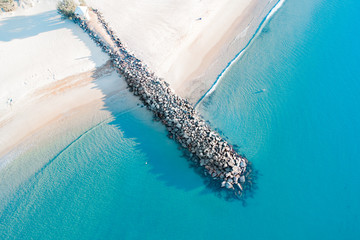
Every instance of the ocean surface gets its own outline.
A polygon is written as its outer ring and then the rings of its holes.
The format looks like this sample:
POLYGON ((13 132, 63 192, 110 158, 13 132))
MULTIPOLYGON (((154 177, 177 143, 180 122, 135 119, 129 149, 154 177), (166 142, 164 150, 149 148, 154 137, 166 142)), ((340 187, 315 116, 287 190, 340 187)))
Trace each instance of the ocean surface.
POLYGON ((204 180, 190 165, 172 140, 167 138, 165 128, 158 123, 151 120, 151 116, 141 107, 128 112, 114 113, 113 117, 90 129, 80 136, 68 134, 67 139, 34 147, 25 154, 19 156, 0 171, 0 239, 285 239, 360 239, 360 30, 360 0, 329 1, 323 0, 287 0, 283 6, 264 27, 245 52, 226 72, 213 92, 202 101, 198 108, 202 115, 232 143, 239 146, 239 151, 245 154, 259 172, 255 192, 245 202, 224 200, 205 185, 204 180))

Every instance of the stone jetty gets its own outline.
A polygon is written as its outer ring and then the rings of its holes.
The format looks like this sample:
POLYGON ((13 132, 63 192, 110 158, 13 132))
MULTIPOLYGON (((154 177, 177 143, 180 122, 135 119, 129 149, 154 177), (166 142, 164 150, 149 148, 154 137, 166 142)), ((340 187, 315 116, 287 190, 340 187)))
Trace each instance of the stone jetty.
POLYGON ((134 95, 138 96, 145 106, 153 113, 155 118, 164 124, 168 132, 168 136, 189 152, 190 157, 203 171, 205 175, 215 180, 218 186, 228 190, 237 196, 241 196, 245 190, 251 188, 252 184, 250 178, 251 169, 248 161, 245 157, 238 154, 230 144, 226 141, 203 120, 188 101, 176 95, 167 82, 157 76, 141 61, 132 54, 128 50, 105 21, 101 13, 95 9, 91 9, 97 17, 98 24, 101 24, 105 31, 111 38, 114 44, 111 46, 89 26, 88 22, 75 18, 73 21, 79 25, 95 42, 103 51, 109 55, 116 70, 125 78, 130 90, 134 95))

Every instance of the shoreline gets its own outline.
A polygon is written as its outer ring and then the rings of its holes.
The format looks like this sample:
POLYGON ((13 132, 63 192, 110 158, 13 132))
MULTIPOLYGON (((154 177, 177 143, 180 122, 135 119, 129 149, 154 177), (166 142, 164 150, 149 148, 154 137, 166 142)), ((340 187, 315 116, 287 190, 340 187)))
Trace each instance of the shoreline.
MULTIPOLYGON (((49 112, 43 111, 42 114, 49 119, 41 124, 35 124, 23 119, 27 119, 26 115, 17 113, 12 110, 5 112, 7 119, 2 118, 0 125, 0 132, 4 133, 5 138, 0 139, 0 141, 6 143, 7 147, 3 146, 0 150, 0 160, 7 154, 14 150, 23 143, 26 142, 38 133, 42 131, 44 127, 54 122, 60 117, 66 113, 63 108, 57 106, 52 110, 54 114, 50 116, 49 112), (23 128, 24 132, 19 132, 18 129, 15 133, 12 129, 14 129, 11 124, 14 120, 16 122, 15 126, 20 124, 22 125, 25 123, 32 127, 32 132, 25 128, 23 128), (12 138, 10 137, 15 134, 16 135, 20 134, 24 135, 20 138, 12 138), (11 141, 5 140, 7 139, 11 139, 11 141), (7 134, 6 132, 10 133, 12 134, 7 134)), ((82 66, 77 66, 68 71, 64 72, 66 73, 61 73, 55 70, 51 69, 49 78, 54 78, 55 82, 51 83, 57 83, 62 80, 57 80, 58 76, 70 77, 75 74, 82 74, 84 67, 82 66)), ((46 87, 46 84, 42 84, 38 87, 32 88, 26 95, 22 96, 20 100, 15 99, 14 107, 24 108, 28 107, 27 106, 26 102, 30 100, 29 95, 30 93, 46 87)), ((72 106, 71 99, 76 95, 69 96, 72 94, 67 94, 68 97, 64 96, 58 99, 64 107, 72 106)), ((83 87, 88 88, 87 91, 91 91, 93 93, 94 82, 89 79, 89 83, 83 87)), ((35 105, 33 105, 29 112, 28 117, 35 113, 42 113, 37 110, 35 105)), ((46 107, 51 109, 52 108, 46 100, 40 101, 46 107)), ((103 55, 95 60, 97 66, 103 61, 98 59, 104 59, 103 55)), ((88 42, 86 43, 91 49, 91 51, 94 51, 93 48, 98 48, 93 44, 89 44, 88 42)), ((107 87, 108 89, 115 87, 114 83, 110 83, 107 87)), ((99 95, 96 97, 97 101, 103 101, 102 97, 99 95)), ((73 30, 73 26, 69 28, 76 33, 76 35, 80 34, 77 30, 73 30)), ((26 10, 20 9, 22 13, 23 12, 32 11, 32 8, 26 10)), ((191 86, 191 84, 184 81, 183 80, 182 85, 187 84, 185 85, 191 86)), ((83 97, 75 97, 74 99, 79 100, 83 98, 84 100, 85 96, 84 94, 83 97)), ((33 11, 36 13, 40 12, 35 6, 33 11)), ((52 3, 46 3, 46 8, 47 10, 52 3)), ((73 91, 75 89, 67 89, 65 92, 73 91)), ((141 49, 134 49, 133 52, 141 51, 141 49)), ((82 37, 81 37, 81 41, 88 41, 82 37)), ((119 79, 120 82, 125 83, 123 79, 119 79)), ((72 23, 66 22, 67 27, 72 23)), ((147 64, 152 65, 152 63, 145 62, 147 64)), ((128 45, 126 41, 124 45, 128 45)), ((89 69, 88 65, 85 69, 89 69)), ((16 13, 11 13, 16 16, 16 13)), ((0 110, 3 111, 3 106, 0 110)), ((175 62, 175 64, 181 64, 179 63, 175 62)), ((69 112, 72 108, 70 107, 70 110, 68 109, 69 112)), ((239 33, 243 35, 243 32, 239 33)), ((80 58, 83 56, 77 56, 80 58)), ((38 76, 42 78, 42 75, 38 76)))
MULTIPOLYGON (((280 2, 273 0, 251 0, 241 13, 237 15, 235 19, 227 25, 227 29, 219 39, 217 42, 210 41, 206 42, 209 46, 203 49, 205 54, 201 60, 201 64, 196 68, 193 68, 191 72, 184 74, 185 78, 176 86, 174 86, 175 91, 181 96, 187 98, 194 106, 201 99, 217 80, 220 74, 227 68, 229 63, 242 51, 248 46, 258 32, 259 27, 263 25, 264 21, 271 11, 280 2)), ((203 29, 204 32, 213 31, 213 29, 203 29)), ((195 47, 191 45, 190 48, 195 47)), ((178 64, 176 61, 174 65, 178 64)), ((170 85, 172 85, 171 80, 170 81, 170 85)))
MULTIPOLYGON (((74 137, 81 135, 96 126, 120 113, 127 112, 139 107, 139 100, 131 94, 126 87, 124 79, 119 77, 116 72, 113 70, 95 78, 90 77, 80 79, 80 84, 76 82, 72 84, 64 86, 65 90, 47 85, 32 94, 35 97, 29 103, 20 107, 8 118, 5 127, 0 128, 2 147, 0 150, 0 171, 13 160, 35 147, 39 147, 42 143, 55 142, 57 138, 62 139, 67 141, 67 135, 74 137), (38 115, 34 116, 30 113, 35 110, 38 115), (26 118, 26 126, 22 123, 24 118, 26 118), (54 92, 48 91, 52 88, 54 92), (13 119, 14 115, 18 119, 13 119), (17 129, 17 131, 12 131, 12 129, 17 129)), ((60 83, 56 81, 56 86, 60 83)))
MULTIPOLYGON (((32 96, 27 97, 27 102, 13 110, 13 111, 1 120, 2 127, 0 129, 2 147, 0 150, 0 159, 2 158, 14 149, 20 144, 31 140, 32 136, 35 135, 47 126, 60 121, 74 115, 75 111, 85 111, 87 116, 91 119, 96 115, 101 112, 110 117, 111 113, 107 108, 112 107, 106 102, 105 97, 109 98, 114 94, 122 93, 127 90, 123 83, 123 79, 119 78, 115 72, 112 71, 96 78, 90 77, 93 73, 86 72, 60 80, 53 84, 47 85, 37 90, 31 94, 32 96), (25 123, 23 119, 27 119, 25 123)), ((131 94, 123 94, 125 99, 130 100, 128 104, 123 104, 124 110, 135 101, 128 96, 131 94)), ((73 118, 73 124, 77 125, 79 120, 78 118, 73 118)), ((84 122, 84 119, 80 121, 84 122)))
POLYGON ((249 41, 241 51, 237 53, 235 57, 229 62, 228 62, 226 66, 223 70, 217 77, 215 81, 210 88, 206 91, 204 95, 202 95, 200 99, 195 103, 194 108, 195 108, 208 96, 215 91, 217 86, 222 79, 224 75, 225 74, 226 74, 236 61, 238 61, 249 47, 250 47, 252 43, 261 32, 265 25, 270 21, 272 17, 282 6, 285 2, 285 0, 278 0, 278 1, 264 18, 249 41))
MULTIPOLYGON (((44 131, 51 124, 55 130, 57 126, 52 123, 66 119, 70 116, 75 116, 74 111, 86 112, 86 116, 91 120, 101 112, 106 115, 109 109, 116 110, 134 103, 135 99, 128 97, 125 80, 117 75, 109 64, 109 58, 76 26, 68 20, 64 21, 56 11, 56 0, 38 2, 33 6, 19 7, 16 11, 3 14, 0 14, 0 64, 5 67, 0 73, 0 133, 0 165, 3 166, 9 159, 17 156, 10 156, 9 153, 26 150, 22 146, 35 140, 35 136, 39 133, 50 140, 52 135, 44 131), (120 95, 121 106, 111 106, 111 101, 119 101, 118 95, 120 95), (127 96, 127 101, 123 100, 123 96, 127 96), (29 23, 27 28, 21 27, 29 23)), ((85 117, 73 117, 70 125, 75 125, 83 123, 92 126, 85 117)), ((71 130, 71 126, 63 128, 64 135, 71 130)))

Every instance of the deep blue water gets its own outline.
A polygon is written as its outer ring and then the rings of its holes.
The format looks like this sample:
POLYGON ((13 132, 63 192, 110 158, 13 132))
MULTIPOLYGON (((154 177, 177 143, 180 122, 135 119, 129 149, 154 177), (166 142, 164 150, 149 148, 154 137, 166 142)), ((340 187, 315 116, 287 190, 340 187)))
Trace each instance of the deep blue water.
MULTIPOLYGON (((253 198, 247 199, 245 207, 240 201, 227 201, 219 197, 204 185, 203 180, 182 156, 175 143, 166 137, 165 129, 159 124, 152 122, 150 116, 141 108, 119 114, 84 134, 60 153, 54 150, 44 167, 27 176, 20 186, 10 191, 5 191, 6 185, 0 184, 5 194, 0 195, 0 239, 231 239, 360 239, 360 126, 360 71, 359 20, 360 2, 356 0, 331 1, 319 0, 288 0, 265 27, 246 52, 231 68, 222 79, 216 90, 200 104, 199 110, 214 128, 218 129, 252 161, 259 174, 253 198)), ((39 147, 16 161, 34 161, 49 152, 39 147)), ((23 169, 15 162, 5 171, 22 174, 23 169)))

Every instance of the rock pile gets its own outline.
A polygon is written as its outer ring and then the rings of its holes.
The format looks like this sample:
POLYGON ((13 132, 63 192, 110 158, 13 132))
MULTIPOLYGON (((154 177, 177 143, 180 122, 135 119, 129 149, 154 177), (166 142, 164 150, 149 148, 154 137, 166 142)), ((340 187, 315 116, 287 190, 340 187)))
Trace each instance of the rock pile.
POLYGON ((93 12, 97 15, 98 20, 114 42, 117 48, 112 48, 105 43, 97 34, 90 29, 86 22, 79 19, 73 19, 107 54, 109 54, 116 69, 125 79, 131 92, 138 97, 148 109, 153 112, 154 116, 166 126, 170 138, 175 140, 179 144, 190 152, 190 156, 199 166, 204 168, 204 173, 214 179, 218 180, 220 186, 233 191, 237 194, 241 194, 245 189, 247 185, 251 183, 248 178, 251 170, 248 166, 248 160, 244 157, 238 154, 229 143, 220 137, 218 133, 212 130, 206 123, 196 112, 191 104, 186 100, 176 95, 167 82, 159 78, 144 64, 126 49, 114 32, 104 20, 102 14, 97 10, 93 8, 93 12))

